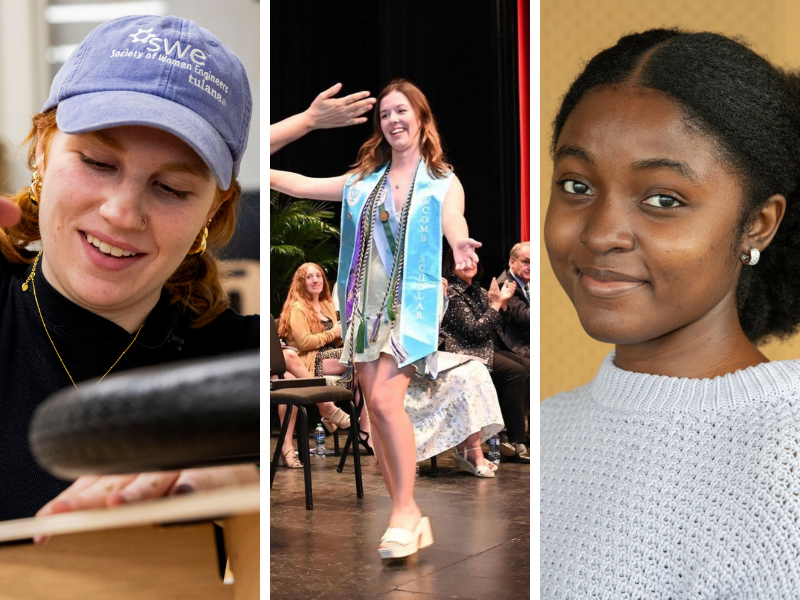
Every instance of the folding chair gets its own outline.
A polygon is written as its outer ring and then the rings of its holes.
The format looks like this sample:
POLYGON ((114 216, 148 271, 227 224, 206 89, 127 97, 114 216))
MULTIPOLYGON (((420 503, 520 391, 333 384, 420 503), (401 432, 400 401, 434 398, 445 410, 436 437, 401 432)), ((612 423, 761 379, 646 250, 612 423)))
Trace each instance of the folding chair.
MULTIPOLYGON (((346 402, 349 407, 351 422, 347 443, 358 438, 358 419, 353 392, 338 386, 328 386, 324 377, 285 379, 286 366, 280 341, 274 319, 270 316, 270 403, 276 405, 286 405, 287 409, 282 424, 270 471, 270 489, 273 484, 283 443, 288 430, 289 422, 294 408, 298 408, 298 452, 304 467, 306 510, 313 510, 308 420, 306 406, 326 402, 346 402), (273 376, 279 378, 274 381, 273 376)), ((354 464, 357 498, 363 498, 363 489, 359 447, 354 443, 354 464)))

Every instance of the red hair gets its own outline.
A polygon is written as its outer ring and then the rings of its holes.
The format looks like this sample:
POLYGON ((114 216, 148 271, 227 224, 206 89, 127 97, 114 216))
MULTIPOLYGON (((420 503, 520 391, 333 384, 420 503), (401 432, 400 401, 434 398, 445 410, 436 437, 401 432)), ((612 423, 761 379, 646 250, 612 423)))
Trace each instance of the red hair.
MULTIPOLYGON (((319 296, 319 303, 332 302, 329 284, 323 268, 315 263, 308 262, 299 266, 294 275, 285 301, 280 316, 278 327, 279 336, 285 339, 291 337, 290 315, 292 307, 296 305, 300 309, 308 324, 311 333, 320 333, 325 330, 312 305, 312 298, 307 289, 305 280, 310 268, 315 268, 321 273, 323 281, 323 288, 319 296)), ((328 315, 334 319, 336 315, 328 315)))
POLYGON ((392 92, 400 92, 408 99, 420 124, 419 138, 420 152, 432 177, 443 178, 453 170, 446 160, 434 117, 426 97, 416 85, 405 79, 394 79, 381 91, 377 98, 377 106, 373 114, 373 134, 360 148, 356 161, 352 166, 359 174, 359 178, 375 172, 391 158, 391 148, 381 129, 380 104, 383 98, 392 92))

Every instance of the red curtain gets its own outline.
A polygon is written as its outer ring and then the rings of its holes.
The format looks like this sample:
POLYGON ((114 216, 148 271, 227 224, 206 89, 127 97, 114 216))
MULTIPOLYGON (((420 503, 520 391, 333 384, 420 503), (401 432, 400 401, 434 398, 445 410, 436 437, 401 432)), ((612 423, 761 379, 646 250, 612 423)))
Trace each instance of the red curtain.
POLYGON ((520 158, 521 162, 520 177, 521 226, 520 241, 530 241, 530 150, 529 146, 530 138, 530 104, 529 99, 530 87, 529 52, 530 40, 530 0, 518 0, 518 70, 519 90, 520 158))

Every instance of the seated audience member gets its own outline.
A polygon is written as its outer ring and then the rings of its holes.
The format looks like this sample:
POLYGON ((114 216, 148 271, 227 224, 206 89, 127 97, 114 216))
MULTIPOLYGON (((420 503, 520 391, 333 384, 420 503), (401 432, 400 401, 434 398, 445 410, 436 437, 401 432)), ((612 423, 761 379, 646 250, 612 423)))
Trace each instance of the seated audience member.
POLYGON ((463 269, 455 269, 451 253, 446 253, 442 271, 449 283, 447 292, 449 304, 441 324, 442 351, 475 356, 485 360, 495 386, 507 431, 508 442, 500 447, 505 456, 526 462, 530 460, 526 445, 525 417, 529 401, 529 360, 496 346, 501 343, 503 317, 501 313, 506 311, 509 300, 514 296, 516 285, 514 280, 507 280, 501 288, 494 278, 488 292, 479 284, 480 263, 463 269))
POLYGON ((514 296, 508 301, 508 308, 504 319, 505 323, 503 339, 508 347, 515 353, 525 358, 530 359, 530 300, 529 293, 530 271, 530 242, 521 242, 512 247, 510 254, 509 267, 497 279, 498 284, 502 285, 507 281, 515 281, 517 285, 514 296))
POLYGON ((332 300, 328 281, 321 267, 314 263, 304 263, 296 270, 279 320, 278 329, 279 334, 286 344, 297 349, 299 357, 312 376, 339 375, 344 372, 344 368, 339 362, 342 352, 341 324, 337 319, 337 315, 332 300))
POLYGON ((481 478, 493 478, 497 466, 484 458, 480 442, 487 440, 503 428, 503 419, 496 391, 486 366, 477 360, 465 360, 468 356, 439 352, 438 362, 440 370, 436 378, 418 374, 413 376, 404 400, 404 406, 413 425, 418 463, 452 448, 457 469, 481 478))
MULTIPOLYGON (((342 352, 341 324, 337 319, 327 279, 321 267, 313 263, 304 263, 295 272, 278 324, 278 333, 287 345, 296 349, 296 357, 302 364, 309 377, 320 377, 328 375, 341 375, 345 368, 338 362, 342 352)), ((331 403, 319 403, 318 407, 324 424, 330 432, 337 427, 345 429, 350 427, 350 419, 346 413, 331 403)), ((367 451, 373 450, 369 444, 369 421, 364 415, 360 420, 360 436, 367 451)), ((295 459, 294 468, 301 467, 300 461, 295 459)), ((284 442, 284 450, 295 451, 289 446, 284 442)))

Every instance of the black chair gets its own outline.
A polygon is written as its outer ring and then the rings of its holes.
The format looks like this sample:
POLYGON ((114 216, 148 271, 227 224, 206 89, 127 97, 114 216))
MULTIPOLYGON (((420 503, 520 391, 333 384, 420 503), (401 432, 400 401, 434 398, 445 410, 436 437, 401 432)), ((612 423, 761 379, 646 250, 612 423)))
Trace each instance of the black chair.
MULTIPOLYGON (((298 453, 304 469, 306 509, 313 510, 308 420, 306 406, 326 402, 342 402, 348 404, 351 422, 347 444, 358 439, 358 421, 353 392, 338 386, 328 386, 324 377, 292 379, 284 379, 286 368, 283 352, 274 319, 270 315, 270 402, 274 405, 282 404, 287 406, 270 469, 270 489, 273 484, 283 443, 287 432, 292 413, 296 407, 299 412, 297 421, 298 427, 298 453), (273 375, 279 379, 272 379, 273 375)), ((354 444, 354 466, 357 497, 363 499, 363 488, 361 472, 360 454, 358 444, 354 444)))

